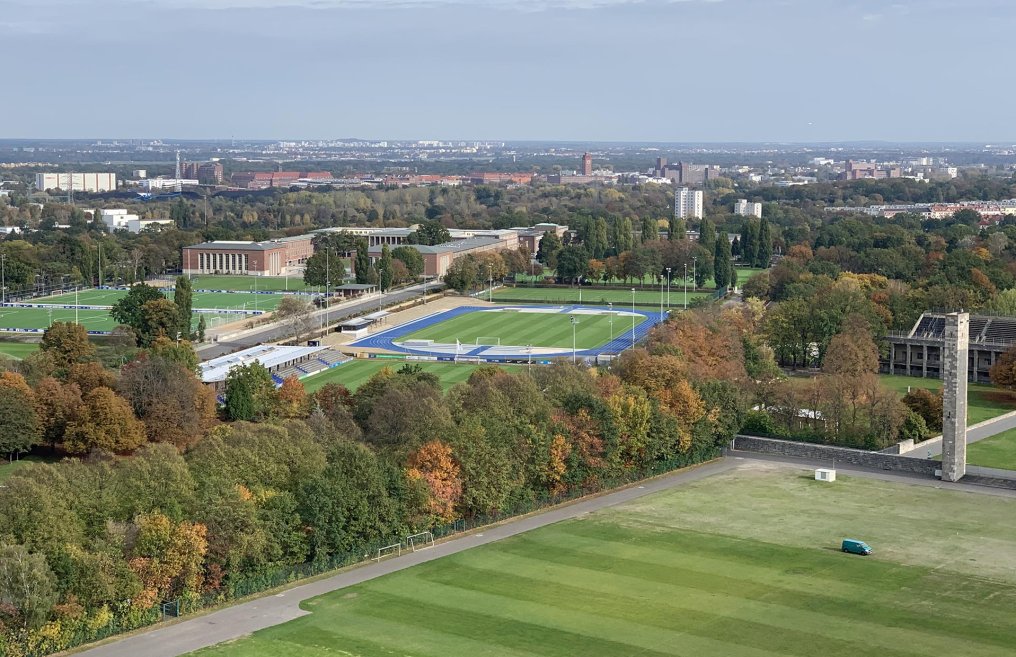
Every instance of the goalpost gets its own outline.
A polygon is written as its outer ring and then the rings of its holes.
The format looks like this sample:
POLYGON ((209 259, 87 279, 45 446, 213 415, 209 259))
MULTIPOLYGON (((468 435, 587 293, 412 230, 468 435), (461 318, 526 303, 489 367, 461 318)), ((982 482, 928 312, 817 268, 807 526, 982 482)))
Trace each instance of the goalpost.
POLYGON ((476 338, 475 345, 478 346, 501 346, 500 337, 494 336, 480 336, 476 338))
POLYGON ((406 537, 406 544, 413 552, 434 547, 435 543, 433 534, 429 531, 425 531, 406 537))
POLYGON ((402 543, 399 543, 379 548, 374 559, 378 563, 385 557, 394 555, 401 556, 402 543))

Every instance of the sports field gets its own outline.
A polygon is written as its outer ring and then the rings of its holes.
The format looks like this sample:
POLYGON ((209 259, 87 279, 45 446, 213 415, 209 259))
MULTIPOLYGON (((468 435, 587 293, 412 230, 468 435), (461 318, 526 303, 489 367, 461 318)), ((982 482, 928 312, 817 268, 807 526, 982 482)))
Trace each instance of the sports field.
POLYGON ((756 464, 619 506, 463 552, 312 599, 302 605, 311 614, 237 641, 195 653, 204 657, 443 656, 488 655, 566 657, 779 657, 883 657, 997 657, 1016 654, 1016 525, 998 521, 1014 514, 1014 499, 842 476, 835 484, 815 482, 810 472, 756 464), (862 538, 874 547, 873 556, 846 555, 837 549, 842 537, 862 538))
MULTIPOLYGON (((257 294, 241 292, 234 293, 224 292, 193 292, 192 297, 193 308, 212 309, 228 309, 271 310, 277 307, 284 294, 257 294)), ((89 290, 68 293, 36 299, 31 302, 38 303, 65 305, 112 305, 128 294, 126 290, 89 290)), ((173 292, 168 290, 164 293, 168 299, 173 299, 173 292)), ((310 298, 299 297, 306 300, 310 298)))
POLYGON ((191 276, 191 284, 194 289, 225 290, 254 290, 256 285, 256 290, 295 291, 302 291, 315 288, 309 288, 304 284, 302 276, 292 277, 270 277, 215 275, 191 276))
POLYGON ((19 359, 22 359, 39 349, 40 343, 26 343, 0 342, 0 355, 3 355, 19 359))
POLYGON ((396 371, 406 364, 419 365, 424 371, 437 376, 442 388, 446 390, 459 383, 466 381, 479 365, 434 362, 368 359, 349 362, 327 370, 302 380, 307 392, 314 392, 328 383, 340 383, 346 386, 350 391, 354 391, 384 367, 388 367, 396 371))
MULTIPOLYGON (((432 340, 439 343, 455 344, 457 340, 464 345, 478 344, 497 345, 497 341, 490 338, 500 338, 500 345, 572 348, 572 316, 579 322, 575 326, 575 344, 577 349, 591 349, 607 343, 614 337, 622 336, 633 327, 632 316, 527 312, 512 310, 471 312, 451 318, 405 336, 400 340, 432 340)), ((643 315, 634 315, 634 325, 638 326, 646 319, 643 315)))
MULTIPOLYGON (((507 287, 494 290, 493 299, 499 302, 517 302, 559 304, 568 304, 579 303, 593 305, 606 305, 612 302, 617 309, 630 308, 632 301, 632 292, 628 289, 601 289, 553 287, 549 288, 519 286, 513 288, 507 287)), ((636 289, 635 296, 636 307, 659 309, 661 297, 659 289, 636 289)), ((672 288, 670 295, 670 309, 682 308, 684 303, 684 294, 683 289, 679 291, 672 288)), ((702 292, 688 292, 688 304, 692 303, 695 299, 712 297, 712 293, 702 292)), ((666 308, 666 292, 664 292, 664 305, 666 308)), ((486 294, 478 298, 488 299, 486 294)))
MULTIPOLYGON (((111 331, 117 324, 106 310, 61 309, 29 308, 0 308, 0 329, 46 329, 54 322, 79 322, 87 331, 111 331)), ((214 327, 221 324, 242 321, 249 318, 237 313, 205 313, 207 327, 214 327)), ((192 327, 196 328, 199 321, 199 315, 195 313, 192 317, 192 327)))

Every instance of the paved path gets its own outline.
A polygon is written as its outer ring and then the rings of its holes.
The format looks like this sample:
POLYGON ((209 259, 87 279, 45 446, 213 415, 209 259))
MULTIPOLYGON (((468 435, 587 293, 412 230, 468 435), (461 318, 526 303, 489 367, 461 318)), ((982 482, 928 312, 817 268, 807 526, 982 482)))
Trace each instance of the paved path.
MULTIPOLYGON (((1011 412, 979 423, 967 429, 967 445, 971 444, 1009 430, 1016 428, 1016 412, 1011 412)), ((922 458, 940 456, 942 451, 942 443, 941 436, 928 441, 919 448, 903 455, 922 458)))
MULTIPOLYGON (((351 569, 343 573, 292 588, 272 596, 257 599, 88 649, 76 654, 89 657, 177 657, 199 649, 242 637, 262 629, 286 622, 306 614, 298 605, 304 600, 452 554, 595 511, 628 502, 646 495, 666 490, 731 470, 751 461, 781 464, 794 468, 824 467, 829 463, 781 456, 731 451, 722 459, 667 475, 608 494, 561 506, 437 544, 434 548, 351 569)), ((839 471, 874 479, 1016 499, 1016 491, 949 482, 919 475, 837 466, 839 471)))
MULTIPOLYGON (((391 306, 417 298, 421 298, 425 290, 430 295, 444 290, 444 284, 429 282, 425 284, 421 284, 385 293, 382 300, 376 296, 360 301, 349 302, 315 311, 311 315, 315 326, 331 325, 349 317, 378 310, 380 306, 379 301, 385 306, 391 306)), ((292 329, 281 321, 266 325, 262 328, 244 332, 240 337, 202 345, 195 349, 202 360, 207 360, 249 347, 272 342, 291 337, 292 329)))
POLYGON ((340 574, 289 589, 276 595, 253 600, 86 650, 76 654, 89 657, 176 657, 202 648, 247 635, 257 630, 280 624, 306 614, 298 605, 304 600, 455 553, 608 507, 624 503, 646 495, 705 478, 738 467, 737 459, 722 459, 700 466, 687 469, 608 494, 557 507, 545 512, 516 519, 482 531, 439 543, 433 548, 349 570, 340 574))

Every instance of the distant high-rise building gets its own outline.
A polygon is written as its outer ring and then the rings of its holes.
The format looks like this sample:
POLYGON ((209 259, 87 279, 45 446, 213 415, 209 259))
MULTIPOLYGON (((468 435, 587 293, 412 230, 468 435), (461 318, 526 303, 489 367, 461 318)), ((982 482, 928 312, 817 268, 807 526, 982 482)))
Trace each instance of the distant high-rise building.
POLYGON ((762 204, 759 202, 750 202, 744 199, 738 199, 734 206, 734 213, 738 215, 747 216, 754 216, 758 218, 762 218, 762 204))
POLYGON ((703 203, 704 195, 702 191, 682 187, 675 190, 674 214, 676 218, 697 218, 701 219, 703 216, 703 203))
POLYGON ((682 162, 674 164, 668 164, 664 158, 658 158, 657 163, 658 175, 673 180, 675 184, 690 185, 698 185, 703 184, 718 174, 715 168, 709 165, 698 165, 682 162))
POLYGON ((219 162, 210 162, 185 162, 181 163, 181 176, 186 179, 194 179, 199 180, 201 184, 205 184, 209 185, 220 184, 223 182, 223 165, 219 162))
POLYGON ((592 175, 593 169, 593 165, 592 156, 589 152, 583 154, 582 161, 582 175, 588 176, 592 175))

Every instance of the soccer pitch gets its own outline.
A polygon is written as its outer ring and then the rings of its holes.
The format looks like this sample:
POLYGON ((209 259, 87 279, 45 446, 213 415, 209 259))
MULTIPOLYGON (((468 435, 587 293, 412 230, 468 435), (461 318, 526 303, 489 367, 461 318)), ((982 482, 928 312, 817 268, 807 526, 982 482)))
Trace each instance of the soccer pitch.
MULTIPOLYGON (((204 309, 261 310, 274 310, 285 295, 281 294, 256 294, 240 292, 233 293, 225 292, 193 292, 192 297, 192 307, 204 309)), ((103 290, 90 289, 31 300, 35 303, 64 305, 112 305, 128 294, 127 290, 103 290)), ((164 294, 168 299, 173 300, 173 292, 165 289, 164 294)), ((298 297, 308 302, 308 297, 298 297)))
POLYGON ((302 277, 273 277, 214 275, 191 276, 192 288, 197 289, 246 291, 255 289, 260 290, 285 291, 307 291, 318 289, 306 286, 302 277))
MULTIPOLYGON (((614 304, 615 309, 622 310, 626 307, 631 308, 632 300, 632 293, 630 289, 602 289, 553 287, 529 287, 519 286, 512 288, 499 288, 493 291, 493 300, 499 302, 517 302, 559 304, 571 304, 580 303, 580 293, 582 304, 601 305, 614 304)), ((635 306, 643 308, 660 308, 661 296, 659 289, 635 289, 635 306)), ((683 308, 684 300, 683 288, 679 290, 672 287, 670 294, 670 309, 683 308)), ((713 294, 706 292, 688 292, 688 304, 699 298, 709 298, 713 294)), ((663 297, 664 307, 667 306, 667 295, 664 289, 663 297)), ((476 298, 487 300, 488 295, 481 295, 476 298)))
POLYGON ((329 383, 341 383, 351 391, 355 391, 374 375, 385 367, 397 372, 403 365, 418 365, 423 371, 437 376, 442 389, 446 391, 458 383, 465 382, 480 365, 417 361, 406 361, 386 359, 368 359, 348 362, 301 380, 307 392, 314 392, 329 383))
POLYGON ((457 316, 404 336, 399 341, 420 340, 431 340, 438 343, 455 344, 457 340, 462 344, 498 344, 490 338, 500 338, 500 345, 572 348, 572 318, 578 321, 575 327, 575 345, 577 349, 591 349, 607 343, 613 338, 621 337, 632 330, 634 316, 634 327, 646 320, 643 315, 599 315, 580 313, 521 312, 513 309, 499 310, 482 310, 457 316))
POLYGON ((302 605, 311 614, 239 640, 194 653, 203 657, 312 657, 341 654, 361 657, 470 655, 639 657, 757 657, 856 656, 935 657, 945 654, 982 657, 1016 654, 1016 626, 1011 619, 1016 596, 1016 527, 998 519, 1012 516, 1014 500, 1006 498, 844 476, 832 485, 815 481, 806 471, 754 464, 674 489, 446 557, 309 600, 302 605), (870 558, 841 553, 837 547, 843 537, 862 538, 876 549, 870 558))

